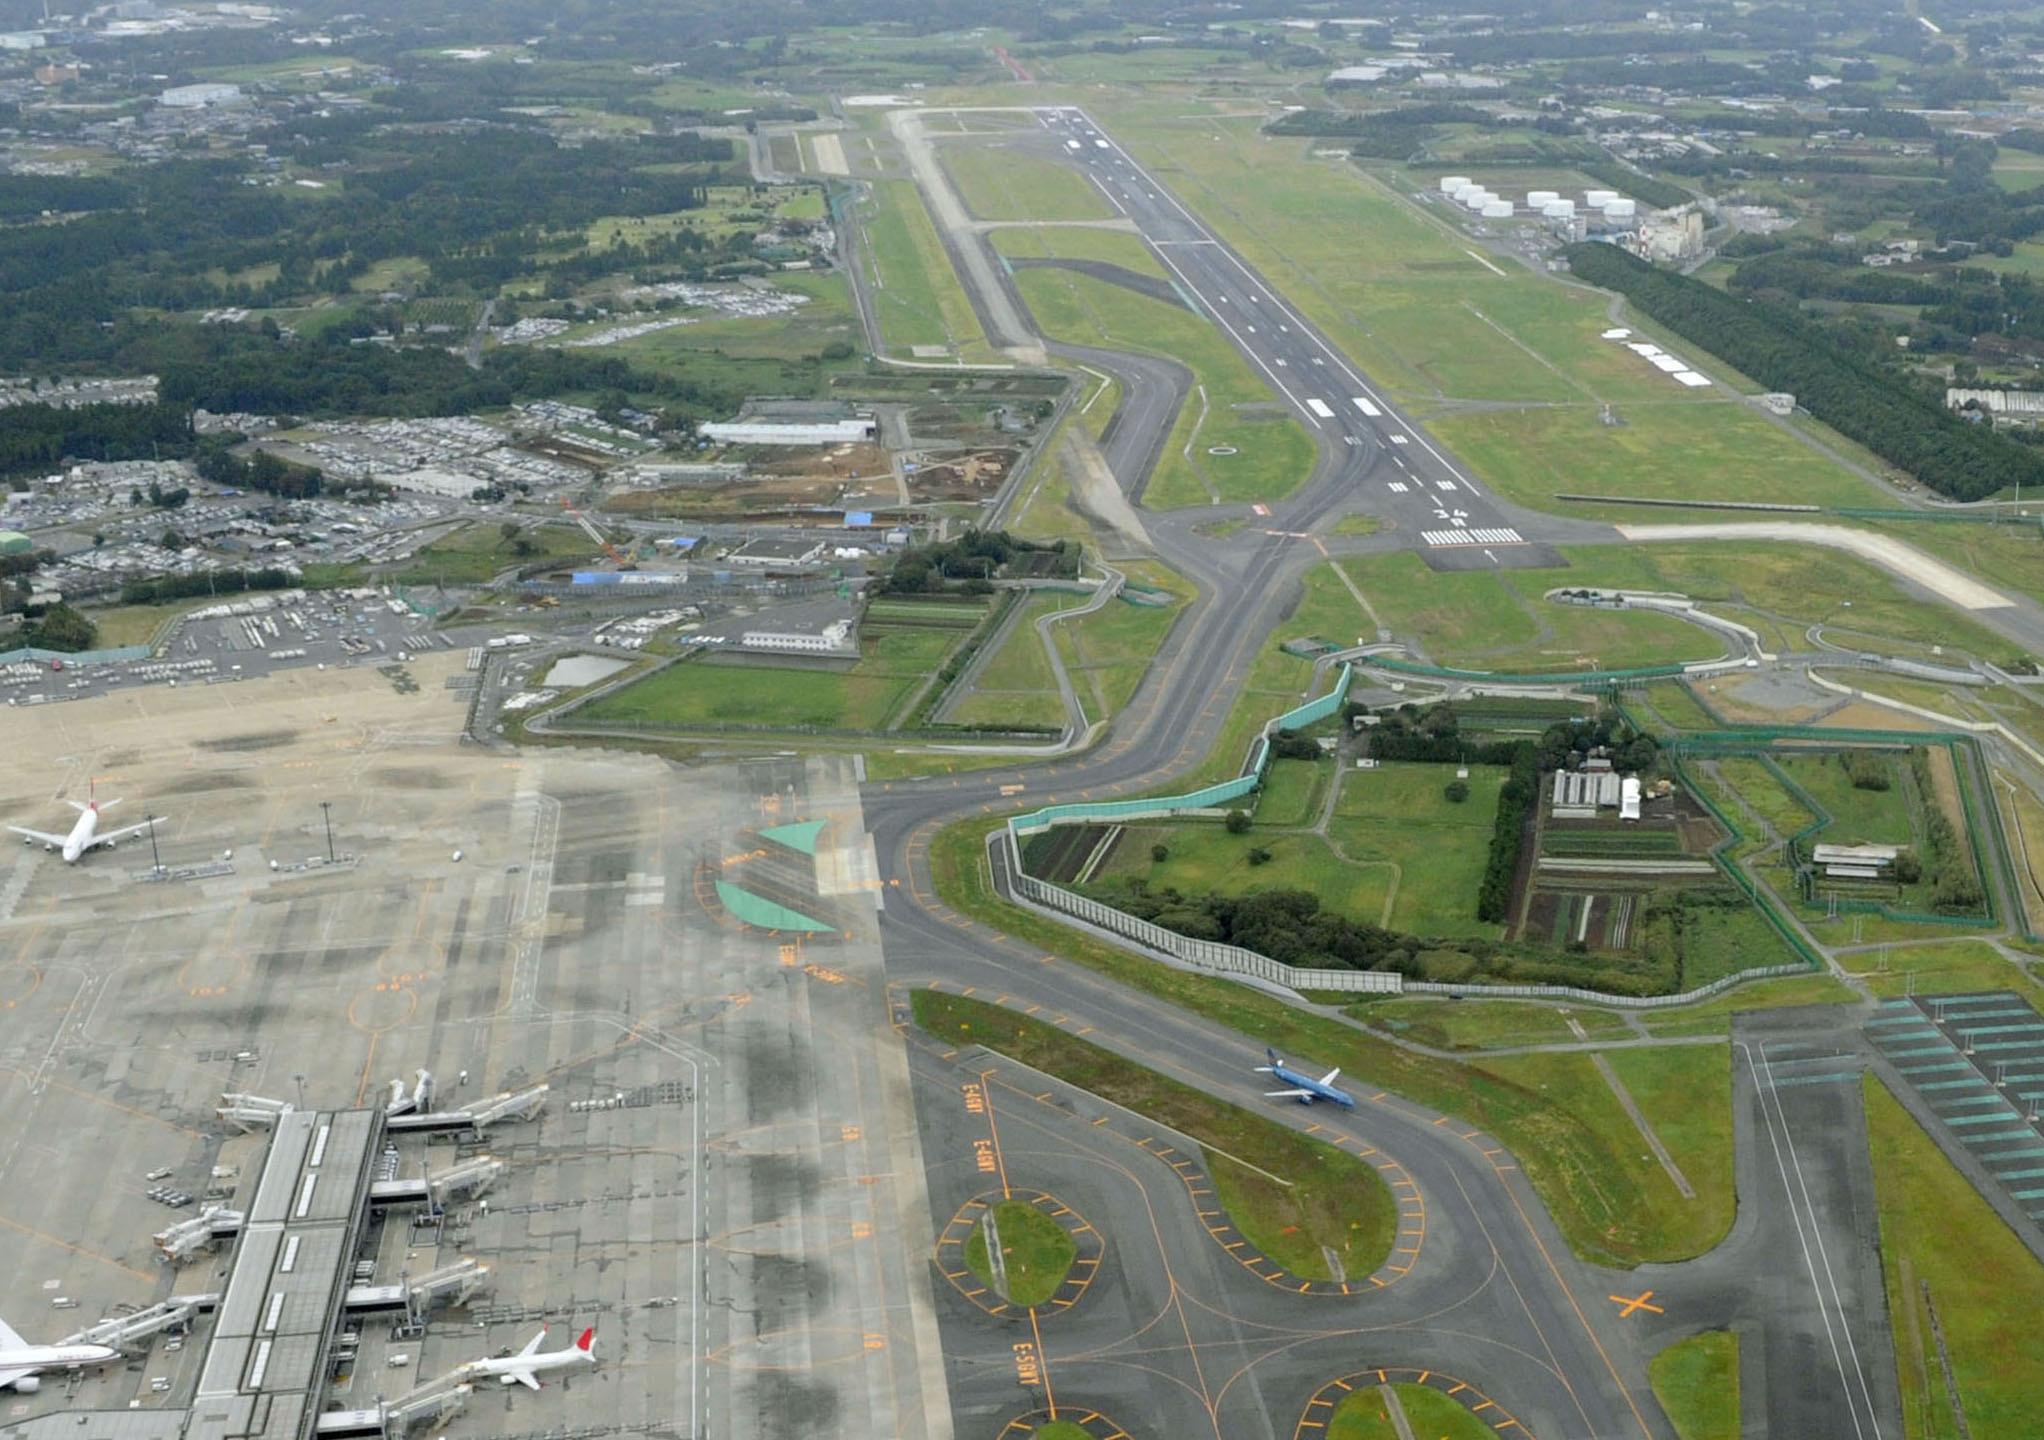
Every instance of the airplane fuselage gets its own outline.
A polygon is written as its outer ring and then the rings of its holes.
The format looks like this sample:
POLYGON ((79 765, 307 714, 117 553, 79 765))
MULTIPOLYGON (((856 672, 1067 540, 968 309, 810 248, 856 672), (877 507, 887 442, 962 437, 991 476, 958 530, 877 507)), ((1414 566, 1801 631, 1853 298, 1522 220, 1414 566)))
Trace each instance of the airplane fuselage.
POLYGON ((1299 1098, 1301 1103, 1310 1104, 1317 1100, 1334 1104, 1344 1108, 1353 1108, 1355 1101, 1349 1094, 1318 1078, 1298 1072, 1280 1064, 1273 1064, 1268 1071, 1275 1079, 1302 1092, 1299 1098))
POLYGON ((96 805, 88 805, 79 815, 78 819, 66 839, 61 851, 63 860, 67 863, 74 863, 93 845, 99 816, 96 805))
POLYGON ((37 1376, 43 1372, 55 1370, 74 1370, 88 1366, 109 1363, 122 1358, 119 1351, 100 1345, 72 1344, 0 1349, 0 1389, 12 1388, 23 1393, 32 1393, 37 1387, 37 1376))

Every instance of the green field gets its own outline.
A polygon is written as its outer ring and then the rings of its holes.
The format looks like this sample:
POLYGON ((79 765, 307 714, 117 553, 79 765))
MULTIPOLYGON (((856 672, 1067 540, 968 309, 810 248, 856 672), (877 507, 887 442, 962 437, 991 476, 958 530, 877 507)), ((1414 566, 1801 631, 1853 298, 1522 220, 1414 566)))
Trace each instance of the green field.
MULTIPOLYGON (((1426 1385, 1405 1383, 1392 1386, 1413 1435, 1428 1440, 1491 1440, 1495 1433, 1487 1423, 1456 1399, 1426 1385)), ((1325 1440, 1400 1440, 1401 1432, 1389 1415, 1384 1398, 1378 1388, 1357 1388, 1343 1398, 1329 1418, 1324 1433, 1325 1440)))
POLYGON ((1076 169, 1002 146, 977 143, 940 146, 942 164, 971 213, 980 220, 1058 221, 1110 219, 1115 213, 1102 194, 1076 169))
MULTIPOLYGON (((1414 935, 1497 937, 1502 927, 1476 920, 1477 892, 1486 866, 1499 795, 1508 772, 1502 767, 1470 766, 1468 799, 1460 803, 1448 802, 1443 792, 1456 775, 1456 766, 1393 762, 1371 770, 1345 771, 1327 836, 1340 853, 1356 864, 1388 870, 1394 895, 1381 924, 1414 935)), ((1367 920, 1373 917, 1349 911, 1353 918, 1367 920)))
POLYGON ((1955 1440, 1959 1433, 1926 1308, 1925 1289, 1942 1330, 1968 1428, 1973 1436, 2021 1435, 2035 1430, 2038 1397, 2044 1394, 2044 1347, 2023 1341, 2044 1302, 2044 1268, 1878 1080, 1870 1075, 1863 1080, 1872 1166, 1878 1203, 1883 1271, 1908 1440, 1955 1440))
MULTIPOLYGON (((1395 397, 1418 407, 1449 397, 1530 406, 1454 417, 1436 427, 1486 481, 1511 498, 1553 509, 1552 491, 1664 494, 1675 483, 1688 498, 1782 498, 1806 501, 1875 503, 1873 488, 1776 427, 1721 386, 1685 391, 1620 344, 1604 339, 1607 295, 1559 283, 1519 266, 1485 264, 1462 232, 1351 165, 1309 158, 1315 143, 1263 136, 1259 118, 1186 114, 1184 105, 1152 99, 1103 105, 1106 127, 1395 397), (1608 402, 1620 423, 1606 426, 1599 416, 1608 402)), ((1653 327, 1629 316, 1623 321, 1644 338, 1665 339, 1653 327)), ((1671 342, 1676 354, 1706 364, 1696 347, 1671 342)))
POLYGON ((882 333, 891 348, 943 347, 966 359, 985 360, 990 353, 979 324, 912 180, 886 179, 872 182, 873 205, 864 230, 875 282, 873 301, 882 333))
POLYGON ((1320 897, 1323 909, 1369 924, 1384 924, 1395 899, 1394 874, 1388 864, 1347 864, 1320 836, 1304 833, 1253 828, 1242 835, 1229 834, 1219 822, 1188 820, 1129 825, 1113 854, 1088 888, 1097 898, 1110 899, 1128 880, 1138 880, 1155 892, 1171 887, 1190 897, 1214 892, 1235 895, 1278 889, 1305 889, 1320 897), (1270 861, 1252 865, 1248 855, 1258 848, 1269 851, 1270 861), (1160 863, 1153 859, 1153 845, 1165 845, 1168 858, 1160 863))
MULTIPOLYGON (((1076 1244, 1061 1225, 1026 1201, 1006 1200, 992 1207, 991 1214, 998 1233, 1006 1287, 999 1292, 1014 1305, 1032 1308, 1046 1303, 1061 1287, 1077 1254, 1076 1244)), ((975 1227, 966 1245, 964 1257, 967 1267, 981 1280, 992 1286, 996 1280, 988 1249, 985 1225, 975 1227)))
POLYGON ((479 584, 512 567, 543 562, 566 562, 589 559, 597 552, 593 542, 576 526, 550 524, 520 529, 515 536, 506 537, 495 522, 476 522, 456 530, 421 549, 389 578, 400 584, 479 584), (521 555, 515 547, 520 538, 534 548, 521 555))
MULTIPOLYGON (((1485 1069, 1540 1093, 1547 1104, 1568 1112, 1573 1121, 1595 1134, 1608 1152, 1640 1156, 1639 1198, 1655 1211, 1654 1225, 1684 1236, 1698 1254, 1728 1233, 1736 1209, 1733 1185, 1730 1046, 1688 1046, 1607 1052, 1608 1060, 1695 1191, 1696 1199, 1684 1198, 1664 1169, 1646 1151, 1637 1128, 1587 1054, 1568 1052, 1490 1057, 1482 1062, 1485 1069)), ((1599 1184, 1593 1177, 1579 1176, 1578 1183, 1599 1184)))
POLYGON ((940 991, 916 990, 912 999, 917 1024, 945 1041, 980 1044, 1093 1093, 1113 1097, 1115 1103, 1200 1142, 1223 1207, 1248 1242, 1292 1274, 1305 1278, 1329 1278, 1325 1249, 1336 1252, 1344 1274, 1357 1279, 1376 1270, 1390 1253, 1397 1225, 1397 1207, 1388 1186, 1373 1164, 1251 1112, 1228 1104, 1016 1011, 940 991))
POLYGON ((1223 501, 1278 500, 1306 479, 1314 463, 1311 441, 1288 409, 1214 325, 1185 309, 1092 277, 1065 270, 1040 268, 1017 271, 1014 279, 1039 328, 1047 337, 1072 343, 1142 351, 1174 358, 1194 372, 1196 388, 1177 418, 1145 495, 1145 503, 1155 510, 1223 501), (1232 450, 1233 454, 1211 455, 1212 448, 1232 450))
POLYGON ((2034 1007, 2044 1012, 2044 984, 2031 978, 2027 971, 1984 940, 1964 939, 1940 943, 1898 944, 1874 950, 1860 950, 1839 956, 1839 964, 1862 978, 1877 997, 1887 998, 1913 994, 1948 994, 2010 989, 2022 995, 2034 1007))
POLYGON ((688 660, 603 697, 576 713, 577 724, 671 730, 761 725, 878 731, 895 722, 906 701, 941 664, 967 633, 953 628, 873 628, 861 637, 861 657, 848 669, 836 670, 775 665, 714 664, 688 660))
POLYGON ((1589 1006, 1555 1006, 1523 1001, 1465 999, 1456 1001, 1417 997, 1399 997, 1356 1002, 1348 1008, 1352 1016, 1399 1038, 1440 1048, 1474 1051, 1541 1044, 1568 1043, 1580 1039, 1568 1023, 1572 1018, 1591 1039, 1619 1039, 1634 1033, 1618 1013, 1589 1006))
POLYGON ((1506 670, 1517 673, 1630 668, 1717 658, 1725 653, 1724 643, 1714 634, 1664 614, 1639 610, 1611 611, 1564 604, 1545 599, 1545 591, 1563 583, 1560 571, 1485 571, 1433 572, 1416 553, 1400 552, 1341 562, 1395 636, 1419 643, 1436 664, 1457 668, 1506 670))
MULTIPOLYGON (((1308 1013, 1246 987, 1168 969, 1002 901, 993 894, 979 859, 986 833, 1001 821, 992 817, 955 824, 938 833, 929 854, 939 896, 975 920, 1253 1037, 1262 1043, 1344 1068, 1350 1076, 1484 1128, 1511 1148, 1574 1251, 1588 1260, 1622 1267, 1692 1257, 1714 1244, 1721 1234, 1714 1215, 1669 1199, 1674 1189, 1634 1135, 1621 1136, 1584 1120, 1539 1088, 1472 1062, 1441 1059, 1398 1047, 1339 1020, 1308 1013)), ((1732 1009, 1853 999, 1852 992, 1827 976, 1746 985, 1705 1005, 1644 1013, 1672 1034, 1725 1032, 1732 1009)))
POLYGON ((1316 821, 1326 786, 1336 773, 1334 760, 1311 761, 1294 759, 1275 759, 1270 763, 1254 802, 1253 817, 1259 826, 1302 826, 1316 821))
POLYGON ((1890 789, 1878 791, 1854 788, 1837 756, 1821 755, 1779 755, 1774 758, 1784 773, 1834 818, 1820 836, 1826 843, 1875 843, 1908 846, 1916 843, 1909 794, 1902 771, 1907 763, 1900 756, 1882 755, 1878 761, 1890 780, 1890 789))
POLYGON ((981 669, 971 691, 950 710, 946 719, 959 725, 1018 725, 1062 726, 1065 718, 1050 661, 1034 621, 1044 616, 1082 604, 1084 598, 1073 595, 1034 595, 1022 605, 999 647, 981 669))
POLYGON ((1170 277, 1148 246, 1137 234, 1087 227, 1030 227, 998 229, 990 233, 996 252, 1011 259, 1048 258, 1102 262, 1163 281, 1170 277))
POLYGON ((1729 1331, 1707 1331, 1673 1343, 1655 1356, 1650 1366, 1650 1384, 1681 1440, 1740 1440, 1739 1336, 1729 1331))
POLYGON ((1189 592, 1173 577, 1172 604, 1142 605, 1118 598, 1087 617, 1053 627, 1052 636, 1090 721, 1115 716, 1126 706, 1140 684, 1152 656, 1165 641, 1189 592))

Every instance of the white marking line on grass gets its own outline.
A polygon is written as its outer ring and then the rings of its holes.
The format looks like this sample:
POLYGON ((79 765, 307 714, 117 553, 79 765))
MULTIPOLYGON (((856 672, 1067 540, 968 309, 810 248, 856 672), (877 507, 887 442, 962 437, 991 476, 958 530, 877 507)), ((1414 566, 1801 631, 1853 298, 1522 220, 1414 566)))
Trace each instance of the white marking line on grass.
POLYGON ((1504 277, 1508 273, 1504 271, 1491 261, 1473 250, 1464 250, 1468 255, 1493 273, 1504 277))

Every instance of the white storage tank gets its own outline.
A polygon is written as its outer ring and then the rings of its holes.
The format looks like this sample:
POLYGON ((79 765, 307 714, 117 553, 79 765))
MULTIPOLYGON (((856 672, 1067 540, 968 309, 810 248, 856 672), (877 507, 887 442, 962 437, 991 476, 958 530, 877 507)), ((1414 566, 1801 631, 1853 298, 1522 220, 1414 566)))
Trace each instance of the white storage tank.
POLYGON ((1473 211, 1480 211, 1483 206, 1496 198, 1489 192, 1480 188, 1475 188, 1464 193, 1461 198, 1461 203, 1473 211))
POLYGON ((1605 189, 1593 189, 1584 191, 1584 199, 1587 206, 1599 210, 1611 202, 1620 198, 1618 192, 1605 189))
POLYGON ((1559 198, 1559 192, 1548 190, 1533 190, 1528 192, 1525 203, 1529 209, 1542 210, 1546 205, 1556 202, 1559 198))
POLYGON ((1474 183, 1469 177, 1461 176, 1446 176, 1441 178, 1439 185, 1442 194, 1455 195, 1459 190, 1468 188, 1474 183))
POLYGON ((1545 218, 1555 220, 1570 219, 1574 218, 1576 206, 1572 200, 1556 199, 1541 206, 1541 213, 1545 218))
POLYGON ((1485 203, 1479 212, 1484 219, 1509 219, 1514 213, 1514 207, 1511 202, 1499 198, 1485 203))
POLYGON ((1619 198, 1611 201, 1602 208, 1607 219, 1615 221, 1630 220, 1636 217, 1637 209, 1636 202, 1627 198, 1619 198))

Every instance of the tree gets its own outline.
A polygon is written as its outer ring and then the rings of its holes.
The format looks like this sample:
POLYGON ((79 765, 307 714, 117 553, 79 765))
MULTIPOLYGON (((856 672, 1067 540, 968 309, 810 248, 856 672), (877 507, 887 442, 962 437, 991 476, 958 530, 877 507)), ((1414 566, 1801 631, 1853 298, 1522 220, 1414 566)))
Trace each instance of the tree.
POLYGON ((1470 794, 1470 788, 1467 783, 1459 778, 1448 783, 1444 790, 1445 799, 1453 803, 1460 804, 1466 802, 1470 794))
POLYGON ((1247 862, 1252 866, 1260 866, 1267 863, 1273 858, 1270 850, 1260 846, 1250 848, 1246 855, 1247 862))
POLYGON ((31 647, 67 652, 76 652, 92 648, 96 637, 95 627, 85 616, 65 603, 60 602, 45 611, 43 615, 22 628, 23 643, 31 647))
POLYGON ((1227 834, 1240 835, 1248 832, 1251 827, 1251 818, 1247 812, 1239 809, 1235 809, 1228 812, 1224 823, 1227 834))
POLYGON ((1150 850, 1151 858, 1154 863, 1163 863, 1169 858, 1169 847, 1162 843, 1157 843, 1152 845, 1150 850))

